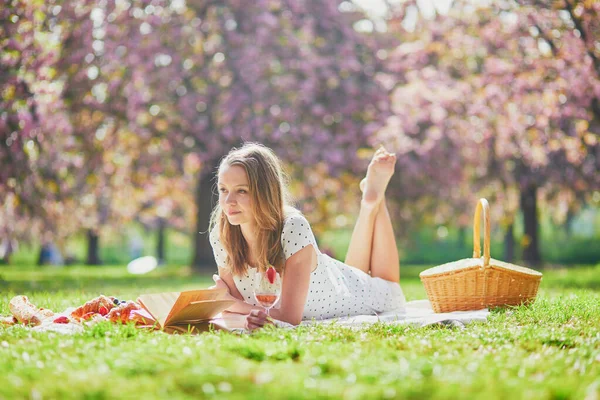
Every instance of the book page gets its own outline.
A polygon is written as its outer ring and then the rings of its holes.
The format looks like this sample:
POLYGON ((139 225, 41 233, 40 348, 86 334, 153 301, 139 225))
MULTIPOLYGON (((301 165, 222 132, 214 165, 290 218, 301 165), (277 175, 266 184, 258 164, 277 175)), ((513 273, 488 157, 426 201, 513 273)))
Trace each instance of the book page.
POLYGON ((238 314, 232 313, 220 313, 210 320, 210 324, 220 329, 231 331, 243 331, 246 329, 247 315, 238 314))
POLYGON ((203 300, 191 302, 177 313, 170 317, 167 323, 167 326, 184 323, 191 323, 209 320, 236 302, 233 300, 228 300, 222 299, 220 300, 203 300))
POLYGON ((179 295, 165 321, 165 326, 171 324, 171 319, 177 316, 177 320, 182 320, 176 315, 192 302, 214 300, 223 298, 227 293, 226 289, 200 289, 198 290, 184 291, 179 293, 179 295))
POLYGON ((138 301, 152 316, 159 323, 161 328, 163 328, 174 305, 180 296, 180 292, 164 292, 166 293, 150 294, 143 294, 138 297, 138 301))

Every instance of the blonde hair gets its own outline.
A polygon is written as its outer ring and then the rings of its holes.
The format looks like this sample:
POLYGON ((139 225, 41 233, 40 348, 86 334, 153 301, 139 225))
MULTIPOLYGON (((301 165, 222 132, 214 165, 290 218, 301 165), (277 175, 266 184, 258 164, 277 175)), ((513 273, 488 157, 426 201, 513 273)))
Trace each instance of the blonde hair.
MULTIPOLYGON (((291 213, 299 212, 290 205, 290 197, 287 187, 287 177, 284 172, 281 160, 275 154, 272 150, 261 144, 248 142, 238 149, 234 148, 222 159, 218 169, 217 174, 227 167, 238 166, 244 168, 248 177, 251 202, 251 207, 257 228, 257 239, 258 247, 255 253, 258 270, 265 270, 268 265, 273 265, 281 274, 285 264, 285 258, 281 241, 282 230, 285 217, 291 213)), ((226 265, 221 267, 229 269, 234 276, 244 275, 247 271, 249 262, 249 246, 243 236, 239 225, 231 225, 218 202, 211 215, 210 226, 210 232, 216 225, 220 240, 227 254, 226 265)))

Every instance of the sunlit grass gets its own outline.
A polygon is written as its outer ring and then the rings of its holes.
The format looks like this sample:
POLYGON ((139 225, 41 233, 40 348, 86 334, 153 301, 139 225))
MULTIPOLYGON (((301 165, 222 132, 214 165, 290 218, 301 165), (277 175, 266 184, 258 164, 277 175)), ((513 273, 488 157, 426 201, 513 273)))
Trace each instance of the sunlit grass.
MULTIPOLYGON (((600 282, 600 266, 567 270, 546 271, 538 299, 532 306, 493 310, 488 322, 471 324, 464 330, 376 324, 357 330, 336 326, 301 327, 292 330, 268 329, 250 336, 217 332, 194 336, 171 336, 157 332, 140 331, 133 327, 100 324, 74 336, 34 332, 22 327, 0 328, 0 398, 200 398, 204 397, 251 398, 489 398, 582 399, 600 395, 600 292, 594 290, 600 282)), ((123 267, 43 269, 0 268, 0 314, 8 314, 8 302, 14 294, 27 294, 35 304, 58 311, 83 302, 100 293, 131 299, 144 292, 207 287, 211 278, 194 275, 188 268, 166 267, 140 277, 129 276, 123 267)), ((409 300, 424 298, 425 294, 417 274, 424 267, 402 267, 402 284, 409 300)))

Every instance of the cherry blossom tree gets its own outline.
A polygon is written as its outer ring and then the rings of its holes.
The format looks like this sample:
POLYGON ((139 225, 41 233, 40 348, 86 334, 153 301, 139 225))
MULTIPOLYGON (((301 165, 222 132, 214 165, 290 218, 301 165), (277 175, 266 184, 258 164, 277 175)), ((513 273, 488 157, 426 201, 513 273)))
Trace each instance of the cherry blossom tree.
MULTIPOLYGON (((212 195, 214 172, 219 160, 228 150, 244 141, 257 141, 270 146, 288 163, 303 166, 296 170, 296 177, 302 178, 318 161, 326 161, 330 175, 360 167, 357 162, 357 149, 369 144, 369 138, 386 112, 387 102, 386 92, 374 78, 382 65, 375 55, 375 42, 356 32, 335 3, 283 1, 281 2, 189 2, 185 8, 171 10, 168 24, 150 24, 139 30, 141 36, 152 34, 161 38, 161 51, 154 50, 154 64, 160 64, 159 73, 137 70, 132 79, 137 82, 135 100, 147 104, 149 116, 138 127, 166 140, 165 146, 176 159, 191 153, 202 167, 196 184, 195 201, 197 209, 195 265, 209 265, 214 262, 206 234, 209 214, 214 202, 212 195), (169 127, 162 132, 161 126, 169 127)), ((144 38, 140 38, 136 51, 145 47, 144 38)), ((144 12, 157 13, 156 7, 144 12)))
POLYGON ((485 195, 494 199, 496 216, 505 215, 504 224, 512 237, 512 220, 518 209, 523 212, 524 224, 523 257, 529 264, 538 264, 541 260, 538 243, 538 198, 543 195, 546 200, 566 197, 556 194, 568 192, 578 195, 589 193, 600 186, 598 171, 600 159, 595 107, 599 91, 599 77, 589 42, 598 43, 596 7, 576 6, 580 17, 589 23, 577 23, 572 14, 558 6, 543 9, 503 2, 483 6, 464 1, 455 3, 447 14, 438 14, 429 19, 420 17, 413 31, 405 29, 405 13, 407 9, 417 10, 416 3, 404 4, 390 25, 404 41, 390 53, 389 66, 396 74, 390 76, 390 84, 396 85, 392 99, 394 114, 381 134, 396 139, 401 153, 399 164, 407 182, 415 197, 435 197, 446 200, 450 210, 462 204, 473 204, 477 195, 485 195), (588 27, 587 35, 579 33, 578 25, 588 27))
POLYGON ((75 226, 88 230, 91 244, 88 262, 98 262, 96 242, 103 227, 118 224, 152 204, 168 219, 181 217, 187 200, 164 188, 189 185, 190 172, 197 175, 193 198, 197 209, 195 265, 212 265, 212 253, 204 234, 213 203, 212 180, 217 162, 232 147, 246 141, 258 141, 273 147, 285 162, 301 166, 290 171, 301 178, 326 165, 326 173, 334 176, 345 171, 362 171, 356 150, 370 144, 369 139, 387 110, 387 91, 375 80, 382 63, 375 57, 376 41, 353 30, 353 16, 339 11, 336 3, 286 1, 228 2, 205 1, 176 2, 156 0, 118 1, 52 1, 44 3, 12 1, 3 9, 8 38, 15 32, 25 32, 31 37, 4 41, 1 46, 21 46, 13 61, 14 51, 2 60, 3 70, 15 81, 13 89, 2 91, 8 112, 2 115, 3 128, 11 124, 3 139, 12 145, 1 153, 13 169, 4 170, 2 193, 13 192, 20 203, 31 202, 31 220, 60 209, 43 218, 71 232, 75 226), (46 79, 52 94, 44 97, 34 91, 46 79), (35 179, 33 171, 53 179, 54 186, 35 179), (38 193, 26 187, 29 181, 36 182, 38 193), (33 134, 28 119, 40 126, 33 134), (26 22, 37 17, 35 25, 26 22), (61 196, 48 196, 53 190, 61 196), (10 25, 20 21, 24 27, 10 25))

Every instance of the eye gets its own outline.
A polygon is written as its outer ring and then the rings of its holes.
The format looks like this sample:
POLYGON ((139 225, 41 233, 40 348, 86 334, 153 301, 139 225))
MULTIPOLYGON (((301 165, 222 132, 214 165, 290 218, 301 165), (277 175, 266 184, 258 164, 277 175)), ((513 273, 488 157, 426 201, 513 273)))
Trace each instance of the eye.
POLYGON ((242 194, 243 194, 247 193, 247 191, 243 189, 240 189, 238 192, 242 194))
POLYGON ((226 189, 222 188, 219 188, 219 192, 223 193, 226 192, 226 189))

